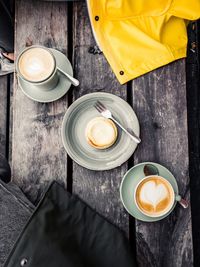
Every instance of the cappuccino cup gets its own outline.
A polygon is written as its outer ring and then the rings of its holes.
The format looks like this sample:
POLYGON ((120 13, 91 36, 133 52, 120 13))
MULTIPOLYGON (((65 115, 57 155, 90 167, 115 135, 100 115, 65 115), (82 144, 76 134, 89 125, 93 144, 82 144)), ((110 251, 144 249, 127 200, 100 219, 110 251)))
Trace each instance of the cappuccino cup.
POLYGON ((149 175, 151 176, 147 176, 140 181, 137 185, 134 192, 134 200, 137 207, 144 215, 151 217, 159 217, 165 215, 170 212, 177 201, 180 202, 181 205, 186 208, 186 201, 181 198, 181 196, 176 194, 171 184, 168 180, 161 176, 157 175, 149 175))
POLYGON ((55 88, 59 80, 59 77, 57 72, 56 61, 54 56, 52 52, 47 48, 42 46, 38 46, 34 45, 27 48, 22 51, 17 58, 16 65, 17 75, 22 79, 36 86, 40 89, 46 91, 53 90, 51 89, 55 88))

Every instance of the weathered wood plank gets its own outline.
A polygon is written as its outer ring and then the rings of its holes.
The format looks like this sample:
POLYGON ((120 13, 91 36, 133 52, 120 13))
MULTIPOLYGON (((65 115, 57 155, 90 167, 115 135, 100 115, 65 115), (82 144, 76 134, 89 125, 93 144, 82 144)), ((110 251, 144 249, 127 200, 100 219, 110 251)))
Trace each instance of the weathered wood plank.
MULTIPOLYGON (((62 144, 60 133, 60 128, 64 114, 67 108, 67 96, 55 102, 47 104, 43 104, 35 102, 26 97, 22 92, 15 80, 15 86, 13 98, 13 108, 14 110, 13 125, 12 163, 13 179, 33 201, 37 200, 40 194, 40 188, 52 179, 66 181, 67 177, 67 157, 62 144)), ((18 0, 16 3, 16 28, 15 38, 16 55, 20 50, 26 46, 34 44, 39 44, 55 48, 65 53, 67 52, 67 3, 58 3, 35 1, 18 0)))
POLYGON ((13 96, 14 78, 14 74, 11 74, 9 78, 9 95, 8 104, 9 106, 7 110, 8 113, 7 118, 8 121, 7 122, 8 127, 7 131, 10 131, 7 134, 9 140, 7 140, 7 154, 10 166, 12 166, 12 142, 13 124, 13 96))
MULTIPOLYGON (((1 113, 0 120, 0 153, 6 157, 11 164, 10 135, 10 131, 12 127, 11 123, 9 122, 13 119, 11 118, 10 117, 10 111, 12 110, 11 97, 13 85, 13 75, 12 74, 1 77, 0 78, 0 115, 1 113)), ((8 180, 4 182, 9 182, 9 180, 8 180)))
MULTIPOLYGON (((108 64, 103 55, 92 55, 88 53, 89 47, 95 44, 91 31, 86 5, 83 3, 74 3, 74 41, 73 45, 74 49, 74 67, 76 75, 80 81, 80 87, 73 93, 74 100, 85 94, 98 91, 109 92, 117 95, 125 99, 126 99, 126 86, 120 86, 118 82, 115 78, 108 64)), ((122 178, 127 169, 127 164, 125 164, 121 167, 110 171, 97 172, 88 170, 79 166, 75 163, 73 163, 73 192, 77 194, 85 201, 94 208, 101 214, 117 225, 122 229, 128 233, 128 215, 124 210, 120 201, 119 186, 122 178)))
POLYGON ((191 201, 192 219, 193 237, 194 259, 194 267, 200 267, 200 255, 199 251, 200 245, 200 212, 199 214, 200 199, 200 139, 200 93, 199 89, 200 81, 200 19, 198 22, 194 22, 189 24, 188 29, 188 53, 186 61, 186 73, 187 91, 188 113, 188 130, 189 138, 190 166, 189 170, 190 174, 190 181, 191 201), (196 44, 196 46, 193 45, 196 44))
MULTIPOLYGON (((177 180, 181 194, 189 200, 190 198, 188 164, 188 151, 187 118, 186 88, 185 77, 185 60, 179 60, 167 66, 158 69, 133 81, 133 106, 139 117, 143 142, 135 154, 134 159, 136 164, 143 161, 154 161, 160 163, 169 168, 175 176, 177 180)), ((137 258, 140 267, 151 266, 168 266, 178 267, 180 266, 189 267, 193 266, 193 250, 192 239, 191 216, 190 207, 186 210, 177 205, 176 209, 168 218, 156 223, 144 223, 137 220, 136 225, 137 258)))
POLYGON ((0 153, 6 156, 6 150, 7 132, 6 134, 7 128, 7 92, 8 76, 2 76, 4 77, 0 77, 0 115, 1 113, 0 120, 0 153))

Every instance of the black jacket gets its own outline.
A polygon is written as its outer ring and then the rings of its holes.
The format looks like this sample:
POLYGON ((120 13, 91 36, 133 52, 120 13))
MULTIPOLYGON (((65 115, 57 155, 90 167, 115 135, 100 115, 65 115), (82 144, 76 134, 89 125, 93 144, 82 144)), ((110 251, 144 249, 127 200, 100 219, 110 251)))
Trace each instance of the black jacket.
POLYGON ((131 267, 135 266, 132 256, 129 249, 129 245, 123 233, 100 216, 75 196, 65 191, 61 186, 54 182, 49 188, 21 234, 4 266, 7 267, 26 266, 35 267, 131 267))

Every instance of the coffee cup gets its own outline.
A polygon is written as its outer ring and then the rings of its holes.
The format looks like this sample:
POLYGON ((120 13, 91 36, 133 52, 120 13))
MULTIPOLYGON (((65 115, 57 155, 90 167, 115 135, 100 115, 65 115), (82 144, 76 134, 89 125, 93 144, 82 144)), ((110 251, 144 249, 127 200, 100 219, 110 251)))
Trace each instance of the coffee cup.
POLYGON ((159 175, 150 175, 145 177, 137 184, 137 185, 134 192, 134 200, 137 207, 144 215, 151 217, 158 217, 163 216, 169 213, 177 202, 181 202, 179 203, 185 208, 187 208, 187 203, 180 195, 176 194, 171 184, 168 180, 163 177, 159 175))
POLYGON ((59 80, 59 76, 58 76, 56 64, 56 60, 53 54, 50 49, 46 48, 46 47, 34 45, 27 48, 22 51, 17 58, 16 62, 16 66, 17 74, 20 78, 34 85, 38 88, 42 90, 47 91, 51 90, 56 87, 57 84, 59 80))

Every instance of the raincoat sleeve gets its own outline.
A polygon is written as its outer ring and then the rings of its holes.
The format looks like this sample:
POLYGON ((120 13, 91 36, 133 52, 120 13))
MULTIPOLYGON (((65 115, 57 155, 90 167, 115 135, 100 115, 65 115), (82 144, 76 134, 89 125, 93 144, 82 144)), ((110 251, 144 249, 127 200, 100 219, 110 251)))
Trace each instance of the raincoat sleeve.
POLYGON ((200 0, 174 0, 171 5, 169 12, 175 16, 185 19, 190 20, 195 20, 200 18, 200 0))
POLYGON ((187 45, 187 36, 186 21, 200 18, 200 0, 156 0, 139 0, 135 1, 131 0, 99 0, 97 5, 95 0, 87 0, 90 19, 96 40, 112 68, 116 76, 121 84, 133 79, 146 73, 180 58, 186 57, 187 45))

